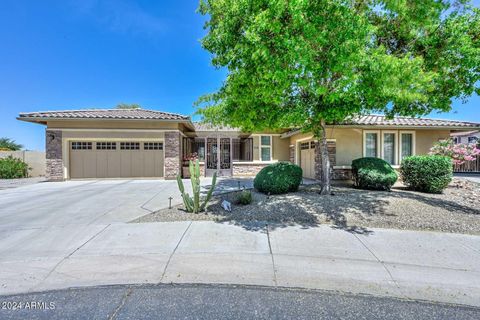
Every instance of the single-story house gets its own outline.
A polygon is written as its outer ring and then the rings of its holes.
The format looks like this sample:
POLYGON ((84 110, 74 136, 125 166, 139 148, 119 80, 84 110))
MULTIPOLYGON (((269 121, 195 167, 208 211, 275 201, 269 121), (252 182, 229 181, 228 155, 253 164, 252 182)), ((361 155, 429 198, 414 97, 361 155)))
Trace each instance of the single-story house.
POLYGON ((462 132, 464 131, 459 132, 455 132, 451 133, 451 136, 455 144, 465 144, 480 143, 480 130, 472 130, 474 131, 470 131, 462 132))
MULTIPOLYGON (((17 119, 46 125, 46 175, 49 180, 58 181, 69 179, 102 178, 134 178, 141 177, 175 179, 193 153, 197 154, 202 166, 202 174, 210 177, 215 171, 224 176, 234 176, 253 175, 266 165, 279 161, 290 161, 302 166, 306 178, 316 178, 320 172, 320 159, 316 142, 311 134, 292 129, 249 133, 227 127, 212 127, 204 124, 192 122, 188 116, 158 111, 141 109, 94 109, 90 110, 79 110, 21 113, 17 119)), ((332 124, 327 127, 327 134, 333 179, 349 178, 351 161, 362 156, 383 158, 394 166, 398 166, 404 157, 416 154, 426 154, 435 142, 449 137, 452 132, 476 130, 480 128, 480 123, 400 117, 390 120, 380 115, 361 116, 340 124, 332 124)))

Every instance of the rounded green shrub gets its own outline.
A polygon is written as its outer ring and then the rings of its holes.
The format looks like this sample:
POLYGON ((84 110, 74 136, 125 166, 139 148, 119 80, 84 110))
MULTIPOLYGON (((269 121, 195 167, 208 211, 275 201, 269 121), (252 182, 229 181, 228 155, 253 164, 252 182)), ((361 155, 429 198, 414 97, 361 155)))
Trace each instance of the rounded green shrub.
POLYGON ((400 170, 401 177, 403 182, 409 189, 429 193, 441 193, 448 185, 452 180, 453 170, 453 166, 451 158, 443 156, 433 155, 427 156, 413 156, 403 159, 400 170))
POLYGON ((353 160, 352 165, 352 173, 354 184, 357 187, 362 189, 379 190, 390 190, 397 180, 398 176, 396 172, 391 165, 382 159, 369 157, 353 160))
POLYGON ((28 176, 28 172, 29 168, 27 163, 23 162, 21 159, 15 158, 10 156, 0 159, 0 179, 7 179, 24 178, 28 176))
POLYGON ((268 194, 280 194, 297 191, 302 181, 303 172, 300 167, 289 162, 277 162, 279 163, 272 164, 265 167, 257 174, 254 180, 254 187, 260 192, 268 194))

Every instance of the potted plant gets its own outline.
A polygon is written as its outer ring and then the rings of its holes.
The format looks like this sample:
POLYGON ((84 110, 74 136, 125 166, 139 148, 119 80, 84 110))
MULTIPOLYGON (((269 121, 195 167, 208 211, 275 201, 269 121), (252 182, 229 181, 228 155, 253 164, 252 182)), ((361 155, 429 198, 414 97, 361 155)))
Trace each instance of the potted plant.
POLYGON ((183 178, 190 178, 190 174, 189 165, 190 161, 195 162, 198 160, 198 154, 195 152, 183 157, 183 161, 182 168, 182 174, 183 178))

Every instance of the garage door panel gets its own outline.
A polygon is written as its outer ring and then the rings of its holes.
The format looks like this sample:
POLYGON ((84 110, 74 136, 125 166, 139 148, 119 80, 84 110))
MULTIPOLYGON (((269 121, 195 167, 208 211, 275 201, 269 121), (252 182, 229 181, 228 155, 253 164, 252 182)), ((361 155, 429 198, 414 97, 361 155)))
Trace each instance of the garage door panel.
POLYGON ((121 165, 121 163, 119 155, 119 151, 117 152, 111 152, 107 153, 107 177, 110 178, 116 178, 120 177, 121 169, 120 171, 121 165))
POLYGON ((153 153, 146 153, 144 156, 144 174, 146 177, 157 176, 158 176, 156 169, 157 159, 156 161, 157 153, 155 152, 153 153))
POLYGON ((159 152, 155 152, 155 176, 159 176, 163 177, 164 175, 164 152, 162 151, 157 151, 159 152))
POLYGON ((120 177, 124 177, 127 178, 132 177, 131 170, 132 161, 131 160, 132 155, 130 150, 123 150, 121 151, 120 152, 120 177))
POLYGON ((308 178, 314 179, 315 177, 315 153, 314 144, 310 143, 312 142, 310 141, 306 142, 303 142, 300 146, 304 148, 305 149, 301 149, 300 154, 300 165, 303 171, 303 177, 308 178))
POLYGON ((97 151, 96 162, 96 177, 101 178, 107 178, 108 176, 108 168, 107 170, 108 164, 108 151, 97 151))
POLYGON ((73 151, 72 149, 70 157, 70 174, 71 178, 82 178, 83 176, 83 160, 82 151, 73 151))
POLYGON ((144 160, 145 151, 140 151, 136 150, 138 151, 132 151, 131 156, 131 176, 134 177, 145 177, 144 170, 145 165, 144 160))
POLYGON ((94 151, 88 150, 83 153, 83 173, 84 177, 89 178, 93 178, 97 177, 96 167, 96 156, 97 158, 96 151, 94 151))

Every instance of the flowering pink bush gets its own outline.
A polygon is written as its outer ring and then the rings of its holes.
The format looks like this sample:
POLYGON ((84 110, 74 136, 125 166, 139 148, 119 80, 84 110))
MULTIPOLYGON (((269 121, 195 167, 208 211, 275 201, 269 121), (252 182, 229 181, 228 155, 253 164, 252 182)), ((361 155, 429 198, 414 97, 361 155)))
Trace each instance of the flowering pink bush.
POLYGON ((446 140, 442 140, 435 144, 430 150, 430 155, 441 155, 445 156, 450 157, 455 165, 460 165, 468 161, 474 161, 480 154, 480 149, 474 144, 455 144, 451 138, 446 140))

